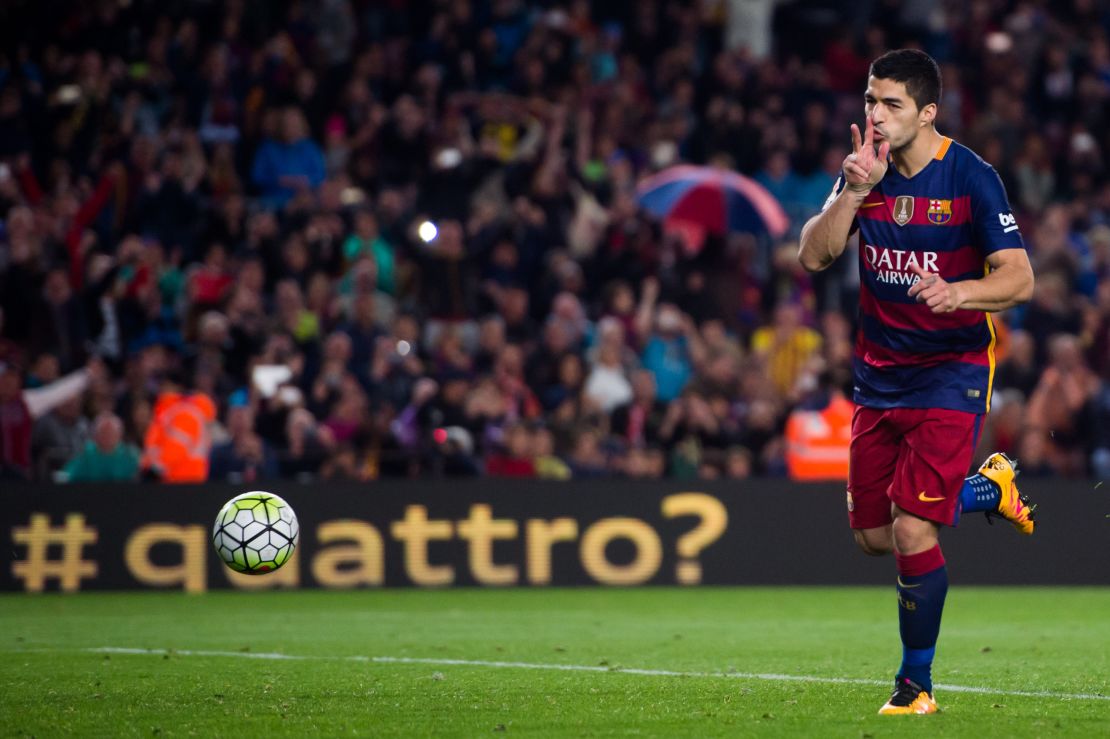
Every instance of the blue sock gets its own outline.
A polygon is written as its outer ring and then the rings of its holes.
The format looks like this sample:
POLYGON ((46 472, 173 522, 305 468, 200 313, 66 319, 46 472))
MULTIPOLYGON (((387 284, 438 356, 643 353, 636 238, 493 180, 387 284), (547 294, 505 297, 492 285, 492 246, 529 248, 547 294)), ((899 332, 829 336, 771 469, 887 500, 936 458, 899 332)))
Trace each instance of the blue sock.
POLYGON ((981 474, 977 473, 965 479, 960 492, 960 507, 963 512, 970 512, 996 510, 1000 499, 1001 492, 996 484, 981 474))
POLYGON ((914 555, 896 555, 899 573, 898 580, 899 621, 900 633, 903 646, 903 658, 897 676, 908 678, 918 684, 928 692, 932 692, 931 668, 940 627, 942 613, 948 586, 948 576, 939 545, 931 549, 914 555))

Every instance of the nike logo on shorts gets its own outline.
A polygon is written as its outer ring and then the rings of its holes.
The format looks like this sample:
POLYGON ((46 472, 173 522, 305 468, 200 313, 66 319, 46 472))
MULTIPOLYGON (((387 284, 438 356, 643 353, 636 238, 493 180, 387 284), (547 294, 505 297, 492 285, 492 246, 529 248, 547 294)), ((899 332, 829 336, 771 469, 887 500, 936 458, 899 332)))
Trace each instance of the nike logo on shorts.
POLYGON ((939 502, 945 500, 945 497, 933 497, 927 496, 925 491, 921 491, 918 496, 919 500, 923 502, 939 502))

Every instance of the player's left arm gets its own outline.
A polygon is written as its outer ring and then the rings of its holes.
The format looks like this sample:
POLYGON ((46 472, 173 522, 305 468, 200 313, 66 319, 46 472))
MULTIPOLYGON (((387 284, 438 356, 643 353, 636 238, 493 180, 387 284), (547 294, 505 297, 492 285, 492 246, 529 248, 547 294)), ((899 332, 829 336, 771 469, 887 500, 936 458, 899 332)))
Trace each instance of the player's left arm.
POLYGON ((1034 281, 1033 271, 1026 252, 1023 248, 1012 248, 992 253, 986 259, 991 271, 982 278, 949 283, 937 274, 928 272, 913 264, 910 269, 920 278, 908 291, 909 296, 927 304, 934 313, 947 313, 960 309, 990 312, 998 312, 1029 301, 1032 297, 1034 281))
POLYGON ((1001 311, 1027 302, 1032 298, 1034 286, 1034 273, 1025 248, 1011 248, 991 253, 986 259, 991 271, 981 279, 955 283, 961 298, 959 307, 964 309, 994 312, 1001 311))
POLYGON ((986 261, 991 270, 983 278, 949 283, 936 274, 926 272, 916 267, 912 267, 921 279, 909 289, 909 295, 917 297, 918 302, 924 302, 936 313, 945 313, 960 309, 990 312, 998 312, 1029 301, 1033 295, 1034 274, 1026 252, 1023 248, 1011 248, 989 254, 986 261))
POLYGON ((1013 215, 1002 183, 995 170, 983 161, 969 171, 966 191, 970 192, 974 240, 984 254, 989 269, 983 278, 948 283, 937 274, 929 273, 915 266, 910 267, 920 278, 908 291, 909 295, 928 305, 934 313, 945 313, 960 309, 993 312, 1001 311, 1029 301, 1033 294, 1034 276, 1016 219, 1013 215))

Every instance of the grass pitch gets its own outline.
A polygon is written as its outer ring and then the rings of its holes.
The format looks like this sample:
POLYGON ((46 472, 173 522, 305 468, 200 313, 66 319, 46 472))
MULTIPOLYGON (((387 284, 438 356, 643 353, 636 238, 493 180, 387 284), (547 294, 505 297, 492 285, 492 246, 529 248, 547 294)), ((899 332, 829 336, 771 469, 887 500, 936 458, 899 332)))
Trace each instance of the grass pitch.
POLYGON ((934 678, 942 713, 931 717, 877 717, 899 656, 894 588, 587 589, 217 593, 195 596, 165 593, 0 596, 0 736, 498 736, 844 736, 1097 736, 1110 727, 1110 654, 1110 589, 1008 589, 955 587, 949 595, 934 678))

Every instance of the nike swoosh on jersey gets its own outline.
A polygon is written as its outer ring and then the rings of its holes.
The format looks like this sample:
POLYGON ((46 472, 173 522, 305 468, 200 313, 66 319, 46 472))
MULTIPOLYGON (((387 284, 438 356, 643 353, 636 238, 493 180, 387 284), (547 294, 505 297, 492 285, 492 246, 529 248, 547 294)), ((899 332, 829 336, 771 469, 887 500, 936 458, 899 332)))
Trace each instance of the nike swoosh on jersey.
POLYGON ((860 205, 860 209, 867 208, 877 207, 881 206, 885 204, 885 202, 873 202, 871 203, 864 203, 860 205))

